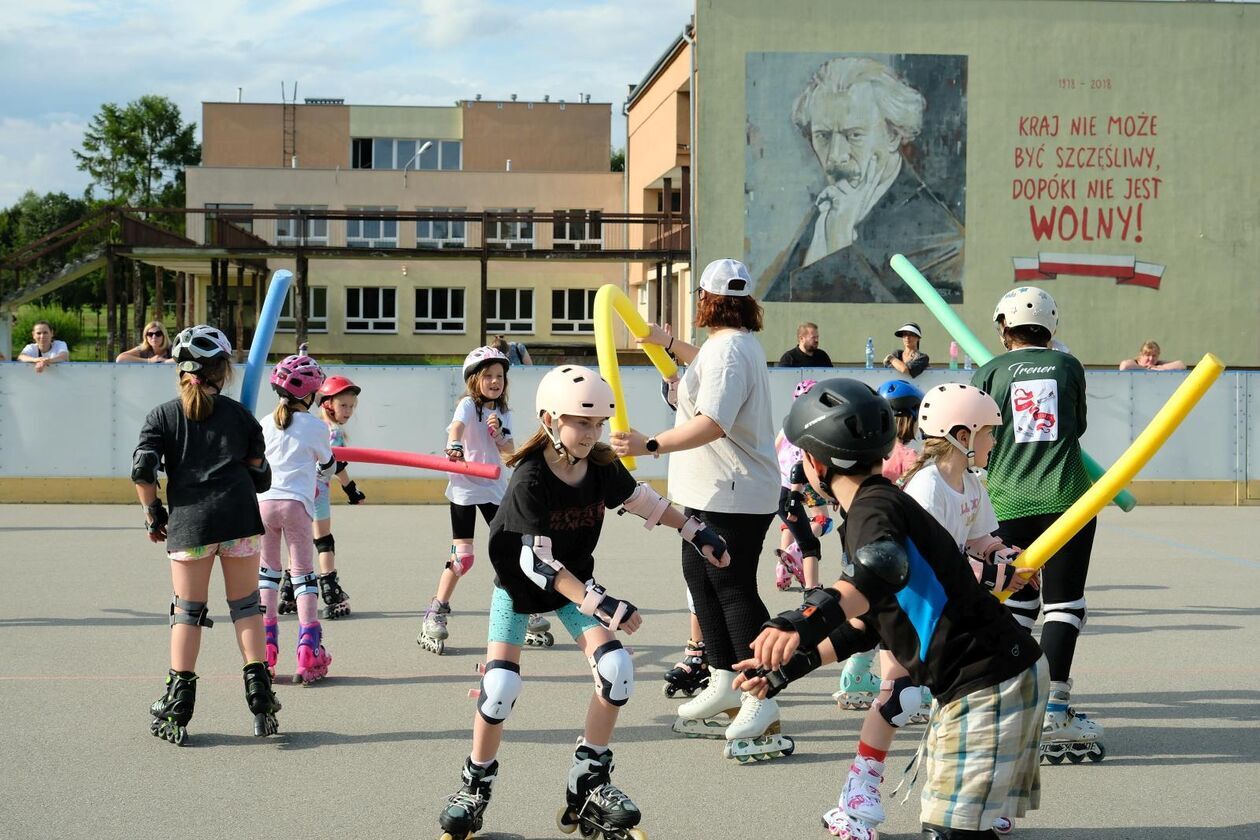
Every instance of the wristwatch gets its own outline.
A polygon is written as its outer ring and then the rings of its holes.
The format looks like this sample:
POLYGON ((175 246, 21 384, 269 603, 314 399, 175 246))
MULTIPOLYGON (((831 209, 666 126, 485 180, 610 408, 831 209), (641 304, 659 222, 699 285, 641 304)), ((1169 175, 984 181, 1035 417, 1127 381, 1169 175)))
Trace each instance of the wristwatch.
POLYGON ((650 437, 646 439, 645 447, 647 452, 653 455, 653 457, 659 458, 660 454, 659 451, 660 445, 655 437, 650 437))

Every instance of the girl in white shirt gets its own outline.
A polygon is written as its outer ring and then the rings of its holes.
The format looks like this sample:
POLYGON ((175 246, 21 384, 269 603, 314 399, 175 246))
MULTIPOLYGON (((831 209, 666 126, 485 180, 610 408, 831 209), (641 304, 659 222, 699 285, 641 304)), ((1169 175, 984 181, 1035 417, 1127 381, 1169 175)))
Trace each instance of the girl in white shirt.
POLYGON ((330 475, 335 465, 325 424, 307 412, 325 378, 321 369, 309 355, 289 356, 276 365, 269 380, 280 401, 272 416, 262 423, 268 463, 273 467, 271 488, 258 496, 265 529, 262 542, 259 588, 263 605, 268 667, 274 672, 278 656, 278 620, 277 609, 282 572, 281 536, 287 545, 290 558, 289 574, 295 591, 299 621, 299 634, 294 681, 308 684, 326 676, 332 658, 323 645, 317 605, 317 575, 314 569, 314 545, 311 538, 318 473, 330 475))

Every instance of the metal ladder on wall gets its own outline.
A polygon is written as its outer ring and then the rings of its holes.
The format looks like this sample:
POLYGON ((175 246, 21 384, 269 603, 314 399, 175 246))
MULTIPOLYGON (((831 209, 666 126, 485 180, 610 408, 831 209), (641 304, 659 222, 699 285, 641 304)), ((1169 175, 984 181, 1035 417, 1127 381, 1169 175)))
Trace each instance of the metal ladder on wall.
POLYGON ((295 127, 297 94, 297 82, 295 81, 293 87, 292 101, 285 95, 285 83, 282 81, 283 124, 283 134, 282 167, 296 167, 296 131, 295 127))

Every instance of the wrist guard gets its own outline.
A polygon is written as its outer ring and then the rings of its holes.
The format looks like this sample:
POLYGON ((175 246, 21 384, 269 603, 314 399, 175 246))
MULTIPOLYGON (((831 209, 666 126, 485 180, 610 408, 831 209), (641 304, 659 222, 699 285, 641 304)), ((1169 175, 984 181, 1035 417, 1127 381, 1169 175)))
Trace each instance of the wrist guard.
POLYGON ((341 487, 351 505, 356 505, 365 500, 365 494, 358 490, 356 483, 351 481, 341 487))
POLYGON ((145 510, 147 515, 145 526, 149 534, 164 534, 166 526, 169 520, 169 516, 167 511, 160 499, 156 499, 152 504, 145 506, 145 510))
POLYGON ((464 447, 462 442, 456 441, 448 442, 444 453, 453 460, 463 460, 464 456, 464 447))
POLYGON ((804 504, 804 496, 800 491, 792 489, 783 498, 779 507, 778 514, 785 522, 794 521, 802 521, 806 518, 807 514, 804 504))
POLYGON ((820 654, 815 650, 806 651, 798 649, 789 660, 777 669, 771 670, 759 668, 744 672, 745 676, 750 677, 764 676, 767 680, 769 687, 766 698, 774 697, 784 689, 787 685, 819 668, 822 664, 820 654))
POLYGON ((691 516, 678 531, 683 539, 691 544, 703 555, 703 548, 707 546, 712 549, 714 558, 719 558, 728 552, 728 546, 724 539, 695 516, 691 516))
POLYGON ((811 590, 807 594, 805 600, 800 608, 782 613, 768 621, 764 626, 798 634, 800 638, 800 647, 807 650, 813 650, 840 625, 846 623, 846 617, 840 602, 840 594, 836 589, 827 588, 811 590))
POLYGON ((270 489, 272 476, 270 465, 264 458, 261 464, 256 466, 251 464, 246 464, 251 479, 256 493, 262 493, 270 489))
POLYGON ((592 580, 586 583, 586 596, 578 608, 581 613, 595 617, 610 630, 616 631, 620 625, 637 611, 636 607, 628 601, 620 600, 606 594, 606 589, 592 580))

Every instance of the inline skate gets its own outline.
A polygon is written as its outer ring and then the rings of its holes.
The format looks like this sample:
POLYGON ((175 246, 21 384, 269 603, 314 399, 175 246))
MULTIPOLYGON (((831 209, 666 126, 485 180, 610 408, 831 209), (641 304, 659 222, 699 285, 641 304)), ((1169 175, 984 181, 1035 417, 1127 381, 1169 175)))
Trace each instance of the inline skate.
POLYGON ((708 686, 695 697, 678 706, 678 717, 672 727, 675 732, 693 738, 724 738, 727 728, 740 712, 742 692, 731 688, 735 676, 733 672, 712 668, 708 686), (720 719, 723 714, 728 720, 720 719))
POLYGON ((278 662, 278 643, 279 639, 278 622, 274 620, 264 620, 266 655, 267 668, 270 675, 274 681, 275 673, 275 669, 278 662))
POLYGON ((439 840, 466 840, 482 828, 485 811, 489 804, 499 765, 496 760, 486 767, 474 764, 469 756, 465 762, 462 772, 463 783, 460 790, 448 797, 446 807, 439 817, 439 822, 444 832, 439 840))
POLYGON ((349 616, 351 612, 349 594, 339 585, 338 574, 335 569, 327 573, 318 576, 318 583, 321 599, 323 603, 319 614, 322 619, 333 620, 349 616))
POLYGON ((527 633, 525 639, 525 647, 550 647, 554 645, 554 635, 550 632, 551 625, 548 619, 536 613, 532 613, 528 616, 527 633))
POLYGON ((686 646, 682 660, 665 673, 663 691, 666 697, 672 698, 680 692, 689 698, 709 685, 709 669, 707 661, 704 642, 689 640, 686 646))
POLYGON ((277 610, 278 614, 292 614, 297 612, 297 606, 294 588, 289 571, 285 570, 281 581, 279 593, 279 600, 277 610))
POLYGON ((880 792, 880 785, 883 781, 884 763, 858 754, 851 765, 837 807, 823 815, 823 824, 832 835, 847 840, 878 840, 877 826, 886 819, 880 792))
POLYGON ((778 704, 773 698, 761 699, 749 693, 743 693, 741 700, 740 712, 724 733, 727 742, 724 751, 724 757, 737 760, 740 764, 770 760, 791 755, 795 747, 793 739, 780 734, 780 718, 778 704))
POLYGON ((323 678, 327 675, 332 658, 322 644, 322 627, 318 621, 307 625, 301 625, 296 655, 297 665, 292 682, 308 685, 323 678))
POLYGON ((853 710, 864 710, 870 707, 881 688, 881 679, 872 672, 871 667, 877 651, 873 650, 851 656, 846 660, 840 679, 839 690, 831 695, 842 709, 853 710))
POLYGON ((282 707, 272 689, 272 681, 263 662, 252 662, 243 667, 243 675, 246 701, 250 710, 254 715, 254 734, 258 737, 271 736, 279 731, 276 714, 282 707))
POLYGON ((776 566, 776 587, 781 591, 786 591, 791 587, 793 578, 797 580, 801 586, 805 587, 803 559, 798 544, 794 541, 785 550, 776 549, 775 552, 778 559, 776 566))
POLYGON ((169 670, 166 680, 166 692, 152 704, 150 711, 154 719, 149 727, 152 734, 178 746, 185 745, 187 738, 187 726, 193 715, 195 705, 197 676, 194 672, 169 670))
POLYGON ((1056 766, 1066 759, 1077 765, 1087 758, 1093 762, 1103 761, 1107 753, 1102 742, 1104 729, 1101 724, 1074 710, 1070 704, 1071 681, 1063 682, 1052 682, 1044 719, 1040 750, 1041 758, 1056 766))
POLYGON ((636 827, 642 818, 641 812, 632 800, 611 781, 611 772, 614 768, 612 750, 606 749, 600 754, 589 746, 579 745, 575 752, 566 792, 566 806, 559 811, 557 821, 559 830, 568 835, 577 830, 583 838, 597 838, 601 840, 646 840, 647 834, 636 827))
POLYGON ((443 602, 434 598, 426 610, 423 619, 421 630, 416 639, 417 643, 423 648, 438 655, 442 655, 445 648, 445 640, 450 636, 447 627, 448 617, 452 611, 448 602, 443 602))

